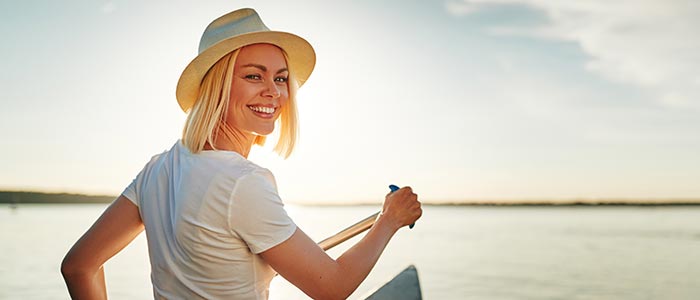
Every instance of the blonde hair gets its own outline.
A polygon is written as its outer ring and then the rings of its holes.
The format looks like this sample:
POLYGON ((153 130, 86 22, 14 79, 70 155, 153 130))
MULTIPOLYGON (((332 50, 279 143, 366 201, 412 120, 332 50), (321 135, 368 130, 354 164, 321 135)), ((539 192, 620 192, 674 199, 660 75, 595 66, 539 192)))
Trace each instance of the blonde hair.
MULTIPOLYGON (((230 98, 235 62, 240 51, 240 47, 226 55, 214 64, 208 71, 201 82, 197 99, 188 113, 182 135, 182 143, 193 153, 198 153, 202 151, 207 141, 216 151, 215 142, 220 131, 224 135, 231 130, 225 120, 230 98)), ((287 158, 292 152, 298 136, 298 120, 296 102, 296 94, 298 85, 292 69, 288 65, 289 72, 288 85, 288 92, 289 96, 286 104, 280 107, 280 116, 276 123, 280 131, 279 138, 273 150, 283 158, 287 158)), ((264 146, 267 136, 257 135, 254 142, 257 145, 264 146)), ((288 56, 282 51, 287 62, 289 61, 288 56)))

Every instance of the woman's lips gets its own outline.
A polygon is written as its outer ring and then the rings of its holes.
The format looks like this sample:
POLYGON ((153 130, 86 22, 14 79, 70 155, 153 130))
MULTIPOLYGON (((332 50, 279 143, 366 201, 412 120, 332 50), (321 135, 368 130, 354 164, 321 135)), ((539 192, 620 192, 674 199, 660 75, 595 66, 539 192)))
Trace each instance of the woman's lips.
POLYGON ((247 107, 255 113, 259 117, 268 119, 273 117, 274 113, 277 109, 278 108, 268 106, 248 105, 247 107))

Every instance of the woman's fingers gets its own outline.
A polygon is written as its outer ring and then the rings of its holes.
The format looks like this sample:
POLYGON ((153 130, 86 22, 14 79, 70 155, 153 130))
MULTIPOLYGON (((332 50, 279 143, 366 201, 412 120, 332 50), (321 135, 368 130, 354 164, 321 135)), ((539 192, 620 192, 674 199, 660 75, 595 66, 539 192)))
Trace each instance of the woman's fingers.
POLYGON ((406 186, 387 195, 385 200, 383 212, 388 217, 394 219, 396 223, 400 224, 400 227, 415 223, 415 222, 422 214, 421 204, 418 200, 418 195, 414 192, 410 186, 406 186))

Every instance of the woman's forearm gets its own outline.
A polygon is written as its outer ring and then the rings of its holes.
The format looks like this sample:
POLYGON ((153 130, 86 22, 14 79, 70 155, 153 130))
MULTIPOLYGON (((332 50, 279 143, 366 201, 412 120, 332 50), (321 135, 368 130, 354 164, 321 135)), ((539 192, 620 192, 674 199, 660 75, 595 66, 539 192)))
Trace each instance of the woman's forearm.
POLYGON ((277 272, 314 299, 345 299, 354 291, 367 276, 378 260, 390 240, 399 228, 414 223, 422 214, 417 197, 408 186, 388 195, 383 208, 382 213, 366 235, 357 243, 335 260, 330 257, 312 240, 299 228, 285 241, 261 253, 262 258, 270 264, 277 272))
POLYGON ((340 280, 338 280, 340 293, 347 297, 353 292, 368 275, 378 260, 390 240, 399 228, 396 224, 393 224, 381 216, 372 227, 365 237, 349 249, 336 259, 339 268, 342 275, 340 280))

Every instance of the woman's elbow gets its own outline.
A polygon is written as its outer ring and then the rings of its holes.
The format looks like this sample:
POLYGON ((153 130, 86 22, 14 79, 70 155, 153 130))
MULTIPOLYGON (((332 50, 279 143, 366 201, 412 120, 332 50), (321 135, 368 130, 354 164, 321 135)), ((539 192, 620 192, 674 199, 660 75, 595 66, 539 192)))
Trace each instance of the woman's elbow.
POLYGON ((307 294, 314 299, 332 300, 337 299, 347 299, 351 295, 354 290, 351 290, 343 286, 341 282, 335 282, 337 283, 323 284, 321 285, 311 293, 307 294))
POLYGON ((309 294, 310 297, 314 299, 330 300, 341 299, 347 299, 350 295, 351 294, 344 293, 341 291, 333 289, 324 289, 313 294, 309 294))
POLYGON ((63 259, 61 263, 60 269, 61 273, 64 278, 64 279, 68 279, 71 275, 77 273, 76 263, 75 263, 73 259, 71 259, 70 255, 66 255, 63 259))
POLYGON ((88 274, 90 273, 90 268, 83 264, 79 258, 69 253, 63 258, 61 265, 61 272, 63 277, 67 280, 70 278, 77 276, 88 274))

